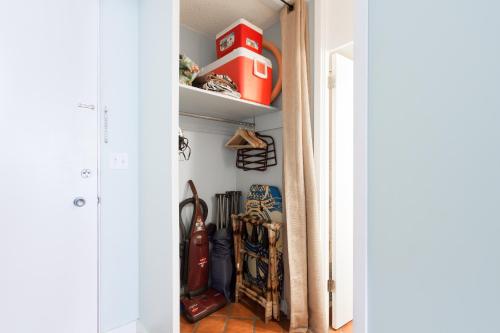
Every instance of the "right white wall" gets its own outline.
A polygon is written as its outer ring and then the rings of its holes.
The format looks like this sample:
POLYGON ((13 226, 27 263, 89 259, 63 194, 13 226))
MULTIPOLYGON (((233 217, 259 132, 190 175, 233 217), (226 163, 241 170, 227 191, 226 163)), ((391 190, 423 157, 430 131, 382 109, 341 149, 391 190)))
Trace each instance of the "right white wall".
POLYGON ((498 319, 500 292, 500 211, 499 207, 500 189, 500 97, 499 90, 500 66, 499 19, 500 3, 485 0, 471 1, 431 0, 409 1, 369 0, 369 86, 368 131, 368 263, 369 319, 368 328, 370 333, 415 333, 424 331, 430 333, 499 332, 498 319))

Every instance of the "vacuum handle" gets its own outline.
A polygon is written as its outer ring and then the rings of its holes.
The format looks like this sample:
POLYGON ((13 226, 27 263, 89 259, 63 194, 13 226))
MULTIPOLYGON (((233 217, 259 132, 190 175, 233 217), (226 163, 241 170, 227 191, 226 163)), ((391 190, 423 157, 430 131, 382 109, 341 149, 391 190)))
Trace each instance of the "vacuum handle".
POLYGON ((188 183, 190 187, 193 194, 193 198, 195 199, 195 208, 193 220, 195 224, 197 221, 201 221, 203 223, 205 222, 203 216, 200 203, 199 197, 195 186, 193 181, 188 179, 188 183))
POLYGON ((195 186, 193 181, 192 180, 188 180, 188 183, 190 187, 193 194, 193 197, 198 198, 198 194, 195 186))

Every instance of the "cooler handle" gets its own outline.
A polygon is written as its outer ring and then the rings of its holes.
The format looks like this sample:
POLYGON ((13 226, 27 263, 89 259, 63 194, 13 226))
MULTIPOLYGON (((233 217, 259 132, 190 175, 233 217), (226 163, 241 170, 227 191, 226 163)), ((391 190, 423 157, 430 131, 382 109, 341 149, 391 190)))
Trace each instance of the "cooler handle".
POLYGON ((258 59, 254 59, 254 63, 253 61, 254 67, 254 75, 262 79, 267 79, 268 75, 268 67, 266 62, 260 61, 258 59), (264 72, 259 72, 258 67, 259 64, 262 64, 264 68, 264 72))

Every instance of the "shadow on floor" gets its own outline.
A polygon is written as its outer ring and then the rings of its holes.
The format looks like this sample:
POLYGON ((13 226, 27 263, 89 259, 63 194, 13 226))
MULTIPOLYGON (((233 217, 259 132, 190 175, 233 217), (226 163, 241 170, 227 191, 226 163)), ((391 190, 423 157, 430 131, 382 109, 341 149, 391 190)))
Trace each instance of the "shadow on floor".
MULTIPOLYGON (((263 320, 263 313, 261 309, 250 302, 246 301, 235 304, 230 304, 224 308, 194 324, 189 323, 182 315, 180 321, 180 333, 287 333, 289 326, 288 320, 283 319, 280 323, 273 321, 265 324, 263 320)), ((343 333, 352 333, 352 321, 338 330, 330 329, 330 332, 343 333)))

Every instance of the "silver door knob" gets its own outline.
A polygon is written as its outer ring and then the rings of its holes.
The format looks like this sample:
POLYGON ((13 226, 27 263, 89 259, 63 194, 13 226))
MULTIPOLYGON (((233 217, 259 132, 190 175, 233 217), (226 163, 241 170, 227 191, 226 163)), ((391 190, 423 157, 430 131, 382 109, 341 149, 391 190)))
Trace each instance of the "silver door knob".
POLYGON ((79 207, 83 207, 86 203, 85 199, 81 197, 76 197, 78 198, 75 198, 73 202, 74 206, 79 207))

